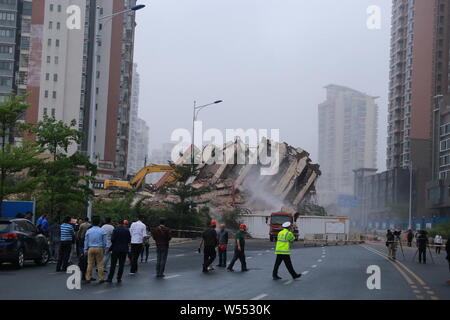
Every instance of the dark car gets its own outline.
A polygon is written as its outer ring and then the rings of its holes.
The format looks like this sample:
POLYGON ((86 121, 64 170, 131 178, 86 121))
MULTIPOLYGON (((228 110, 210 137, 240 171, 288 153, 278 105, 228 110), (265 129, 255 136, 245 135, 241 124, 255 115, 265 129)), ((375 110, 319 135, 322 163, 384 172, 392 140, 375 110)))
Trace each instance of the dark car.
POLYGON ((45 265, 49 260, 49 248, 47 239, 31 222, 26 219, 22 219, 14 218, 15 219, 0 218, 0 263, 7 262, 13 263, 17 268, 21 268, 24 264, 25 260, 34 260, 35 263, 39 265, 45 265))

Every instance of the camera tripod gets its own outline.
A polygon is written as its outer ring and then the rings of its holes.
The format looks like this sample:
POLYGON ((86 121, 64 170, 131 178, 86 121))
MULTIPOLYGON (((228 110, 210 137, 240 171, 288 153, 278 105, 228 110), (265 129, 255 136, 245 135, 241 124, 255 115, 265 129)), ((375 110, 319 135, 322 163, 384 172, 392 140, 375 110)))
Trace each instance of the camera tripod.
POLYGON ((400 246, 404 261, 405 259, 405 257, 402 244, 401 240, 399 235, 396 235, 395 238, 396 242, 397 240, 400 246))
MULTIPOLYGON (((429 254, 434 265, 434 262, 435 264, 431 250, 429 246, 430 245, 425 246, 427 247, 429 254)), ((419 248, 417 248, 417 249, 412 260, 413 261, 415 261, 415 259, 419 251, 419 248)))

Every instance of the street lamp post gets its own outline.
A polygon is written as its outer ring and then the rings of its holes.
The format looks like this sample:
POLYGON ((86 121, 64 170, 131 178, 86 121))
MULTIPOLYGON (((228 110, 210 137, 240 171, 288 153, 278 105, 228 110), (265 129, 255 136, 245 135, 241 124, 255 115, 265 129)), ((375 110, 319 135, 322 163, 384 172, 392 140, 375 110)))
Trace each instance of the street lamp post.
MULTIPOLYGON (((136 5, 128 9, 106 16, 100 18, 100 7, 96 5, 96 10, 94 26, 94 38, 93 51, 92 58, 93 68, 91 76, 91 87, 90 106, 90 110, 88 138, 88 147, 89 159, 90 163, 94 163, 95 161, 94 147, 95 143, 95 122, 96 112, 95 108, 96 102, 97 73, 97 53, 99 38, 99 22, 105 22, 111 20, 115 17, 121 15, 137 11, 144 8, 146 6, 141 4, 142 5, 136 5)), ((87 217, 91 220, 92 216, 92 200, 90 199, 88 203, 87 213, 87 217)), ((88 187, 92 190, 94 185, 90 182, 88 187)))
POLYGON ((408 229, 412 229, 412 202, 413 178, 413 165, 411 159, 409 168, 410 178, 409 185, 410 183, 409 198, 409 214, 408 225, 408 229))
POLYGON ((195 152, 194 145, 195 141, 194 137, 195 131, 195 122, 197 119, 198 113, 203 109, 209 106, 221 103, 224 101, 222 100, 218 100, 211 103, 205 105, 199 106, 196 105, 196 101, 194 101, 193 113, 192 132, 191 154, 191 164, 194 165, 194 159, 195 161, 194 152, 195 152))
POLYGON ((439 124, 436 129, 436 112, 438 115, 438 121, 440 122, 440 110, 441 102, 444 96, 441 94, 433 97, 433 99, 439 99, 436 108, 433 109, 433 121, 432 126, 433 126, 432 130, 433 134, 432 139, 432 180, 435 181, 438 175, 436 172, 436 163, 437 159, 435 154, 438 152, 439 148, 439 143, 437 147, 436 145, 436 141, 440 140, 436 138, 436 134, 439 138, 440 123, 439 124))

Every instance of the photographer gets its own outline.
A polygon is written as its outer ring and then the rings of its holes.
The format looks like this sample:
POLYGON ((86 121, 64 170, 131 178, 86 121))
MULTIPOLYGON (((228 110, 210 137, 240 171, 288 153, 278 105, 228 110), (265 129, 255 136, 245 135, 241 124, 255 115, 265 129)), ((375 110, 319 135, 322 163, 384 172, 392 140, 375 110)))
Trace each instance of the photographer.
POLYGON ((427 233, 424 229, 419 232, 419 236, 417 238, 417 245, 419 253, 419 263, 422 263, 422 259, 424 264, 426 264, 426 249, 428 245, 428 242, 427 233))
POLYGON ((396 260, 396 254, 397 246, 395 238, 395 234, 389 230, 387 230, 386 239, 386 246, 387 246, 389 251, 388 255, 389 259, 396 260))

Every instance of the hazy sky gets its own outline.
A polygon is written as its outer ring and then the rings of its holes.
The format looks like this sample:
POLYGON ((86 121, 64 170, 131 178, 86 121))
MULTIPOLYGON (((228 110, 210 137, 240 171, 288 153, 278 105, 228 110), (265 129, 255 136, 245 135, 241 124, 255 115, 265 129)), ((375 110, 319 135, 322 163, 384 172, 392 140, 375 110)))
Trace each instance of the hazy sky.
POLYGON ((141 78, 139 115, 150 125, 150 148, 158 147, 162 143, 170 141, 171 132, 177 128, 191 129, 193 100, 202 105, 218 99, 223 99, 224 103, 202 111, 199 117, 205 128, 280 129, 281 140, 310 152, 313 161, 317 161, 318 120, 317 107, 325 98, 325 86, 331 83, 348 86, 380 98, 378 102, 379 108, 378 168, 385 169, 386 128, 389 63, 391 0, 155 0, 141 2, 148 6, 137 13, 135 58, 141 78), (366 23, 368 16, 366 10, 371 4, 381 7, 381 30, 368 30, 366 23))

